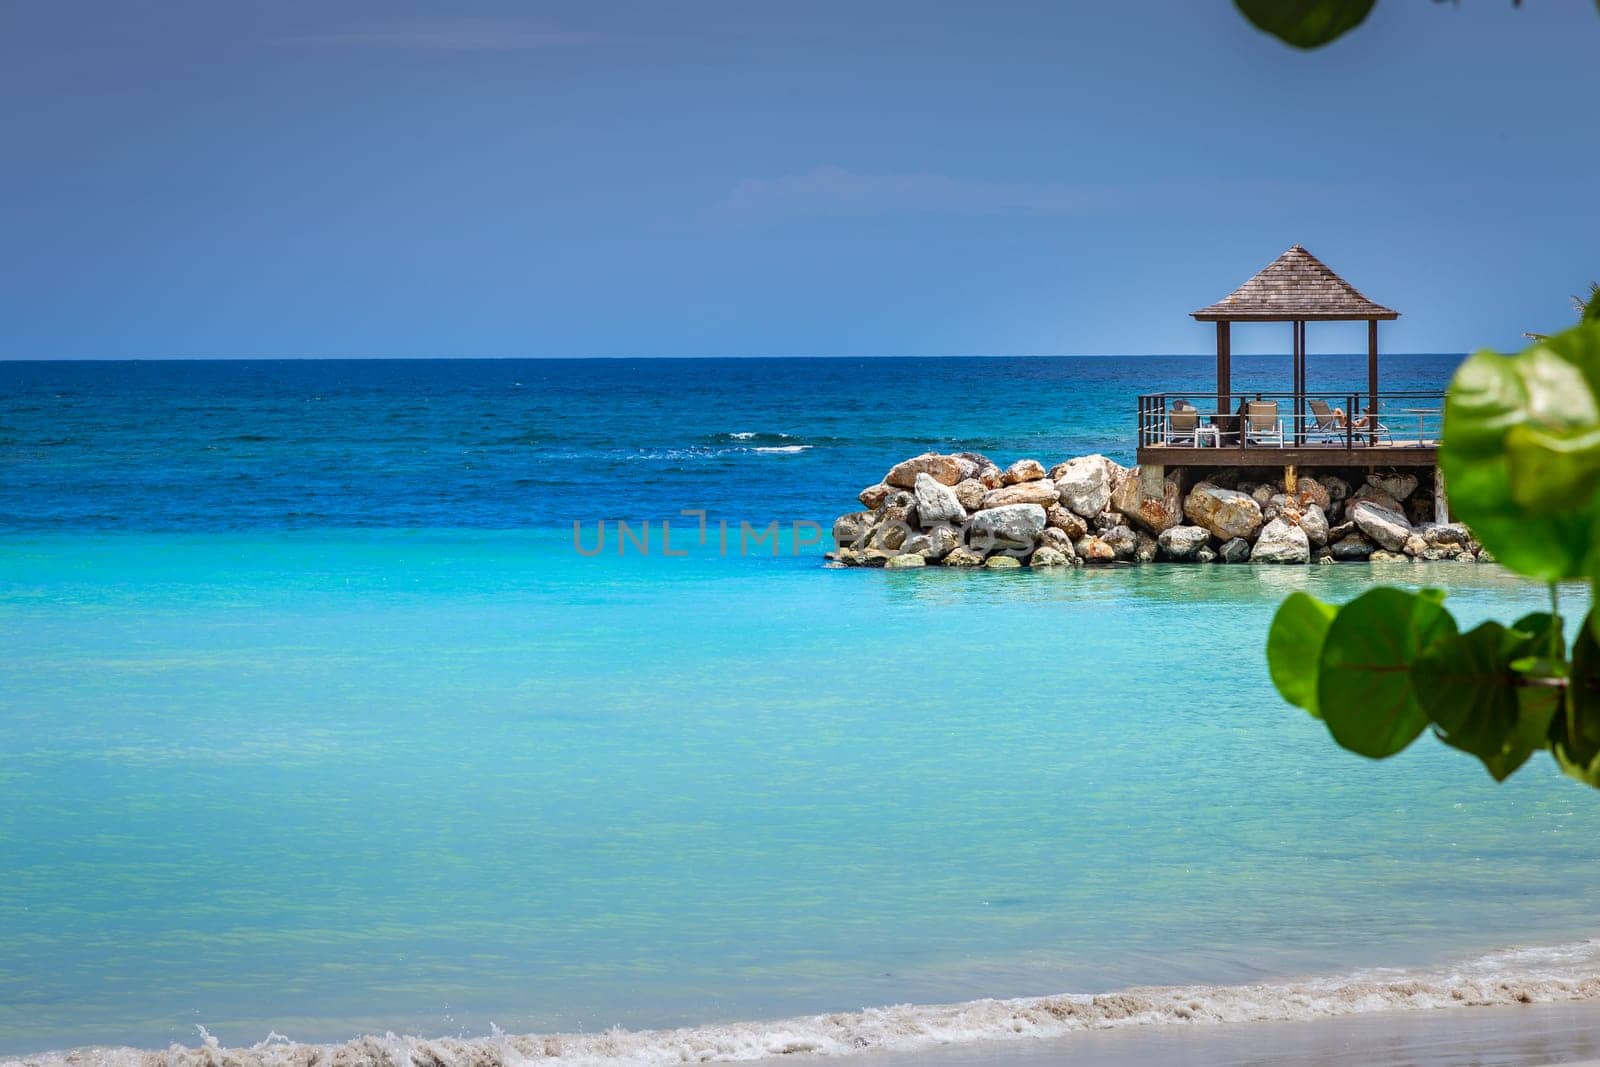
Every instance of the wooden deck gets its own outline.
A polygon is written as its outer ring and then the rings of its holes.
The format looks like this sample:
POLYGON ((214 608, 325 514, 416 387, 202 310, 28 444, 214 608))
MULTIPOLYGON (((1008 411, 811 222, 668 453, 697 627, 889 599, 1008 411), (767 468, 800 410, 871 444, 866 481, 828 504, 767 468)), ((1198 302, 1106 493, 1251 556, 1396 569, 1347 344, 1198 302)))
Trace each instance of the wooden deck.
POLYGON ((1329 468, 1431 468, 1437 466, 1444 400, 1443 391, 1398 391, 1374 396, 1294 393, 1222 393, 1190 399, 1173 394, 1145 394, 1138 398, 1137 457, 1139 464, 1164 467, 1329 468), (1375 431, 1369 429, 1363 409, 1379 411, 1375 431), (1246 429, 1248 440, 1240 444, 1240 429, 1246 429))
POLYGON ((1254 446, 1190 447, 1153 444, 1137 448, 1137 462, 1142 465, 1264 468, 1285 466, 1382 468, 1395 467, 1435 467, 1438 461, 1438 450, 1436 444, 1405 444, 1347 447, 1340 445, 1318 445, 1254 446))

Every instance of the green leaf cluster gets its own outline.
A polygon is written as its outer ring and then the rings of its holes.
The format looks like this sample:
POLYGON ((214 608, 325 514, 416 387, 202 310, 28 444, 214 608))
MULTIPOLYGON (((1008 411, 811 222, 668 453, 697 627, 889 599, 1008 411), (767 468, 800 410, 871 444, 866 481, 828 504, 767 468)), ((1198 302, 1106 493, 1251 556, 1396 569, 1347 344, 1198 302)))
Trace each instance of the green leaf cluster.
POLYGON ((1298 48, 1311 49, 1330 42, 1361 24, 1375 5, 1375 0, 1235 0, 1236 6, 1245 17, 1260 29, 1298 48))
MULTIPOLYGON (((1313 49, 1331 42, 1360 25, 1375 6, 1375 0, 1235 0, 1236 7, 1255 26, 1289 44, 1302 49, 1313 49)), ((1520 6, 1522 0, 1512 0, 1513 6, 1520 6)))
POLYGON ((1515 357, 1480 351, 1459 367, 1447 396, 1440 458, 1453 510, 1502 564, 1526 576, 1551 583, 1552 609, 1505 624, 1490 621, 1463 633, 1436 590, 1409 591, 1379 586, 1340 608, 1296 592, 1280 606, 1268 636, 1268 669, 1282 697, 1321 719, 1340 746, 1375 759, 1394 755, 1429 728, 1440 741, 1477 757, 1497 781, 1509 776, 1539 750, 1548 750, 1566 773, 1600 788, 1600 649, 1591 612, 1569 648, 1553 582, 1585 577, 1600 590, 1600 323, 1587 323, 1541 341, 1515 357))
MULTIPOLYGON (((1552 683, 1565 673, 1555 665, 1566 657, 1560 619, 1552 614, 1532 614, 1509 626, 1490 621, 1463 633, 1443 605, 1444 593, 1431 588, 1416 593, 1379 586, 1339 609, 1303 593, 1293 593, 1278 611, 1268 636, 1268 659, 1273 678, 1284 697, 1322 719, 1340 746, 1373 759, 1400 753, 1429 726, 1442 742, 1478 757, 1497 781, 1509 776, 1536 751, 1550 748, 1566 688, 1552 683)), ((1599 732, 1592 747, 1563 749, 1592 762, 1600 752, 1599 732)), ((1600 724, 1592 715, 1582 721, 1600 724)))

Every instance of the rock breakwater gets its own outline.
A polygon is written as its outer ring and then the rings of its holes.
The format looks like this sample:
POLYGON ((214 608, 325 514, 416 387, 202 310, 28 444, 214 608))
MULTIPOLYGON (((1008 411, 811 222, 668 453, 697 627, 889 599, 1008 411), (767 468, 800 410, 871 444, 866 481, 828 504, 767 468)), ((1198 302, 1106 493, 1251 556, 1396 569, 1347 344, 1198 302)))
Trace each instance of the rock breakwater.
POLYGON ((1290 564, 1411 560, 1475 562, 1489 557, 1464 525, 1434 521, 1436 488, 1431 475, 1389 470, 1258 468, 1127 469, 1101 454, 1082 456, 1051 466, 1026 458, 1003 468, 978 452, 926 453, 898 463, 857 497, 863 509, 840 516, 833 525, 834 550, 827 555, 832 566, 1049 567, 1153 562, 1290 564))

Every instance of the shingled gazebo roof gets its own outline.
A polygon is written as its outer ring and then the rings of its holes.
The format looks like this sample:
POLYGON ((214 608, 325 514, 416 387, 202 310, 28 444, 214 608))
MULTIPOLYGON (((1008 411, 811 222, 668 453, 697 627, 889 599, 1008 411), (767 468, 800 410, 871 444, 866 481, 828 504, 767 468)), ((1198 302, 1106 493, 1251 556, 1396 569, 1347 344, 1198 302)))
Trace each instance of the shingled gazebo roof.
POLYGON ((1297 321, 1394 320, 1400 313, 1370 300, 1297 243, 1223 300, 1190 313, 1199 321, 1297 321))

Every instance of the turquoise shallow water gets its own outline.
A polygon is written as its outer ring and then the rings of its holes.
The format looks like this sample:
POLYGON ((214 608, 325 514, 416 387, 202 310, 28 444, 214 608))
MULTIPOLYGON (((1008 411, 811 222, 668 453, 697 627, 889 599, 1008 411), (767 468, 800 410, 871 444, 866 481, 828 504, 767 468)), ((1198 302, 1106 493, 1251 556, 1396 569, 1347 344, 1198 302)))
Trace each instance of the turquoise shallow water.
MULTIPOLYGON (((551 532, 326 530, 7 533, 0 547, 0 1050, 194 1040, 196 1023, 234 1044, 279 1032, 310 1040, 387 1029, 440 1033, 644 1026, 1154 982, 1222 982, 1439 959, 1460 952, 1595 933, 1590 893, 1600 808, 1540 759, 1499 787, 1468 759, 1428 744, 1380 765, 1344 753, 1270 691, 1259 650, 1273 604, 1295 587, 1343 600, 1367 587, 1370 568, 1149 568, 1033 575, 821 571, 818 558, 579 558, 551 532)), ((1515 615, 1544 596, 1492 567, 1401 565, 1393 580, 1444 584, 1463 619, 1515 615)))

